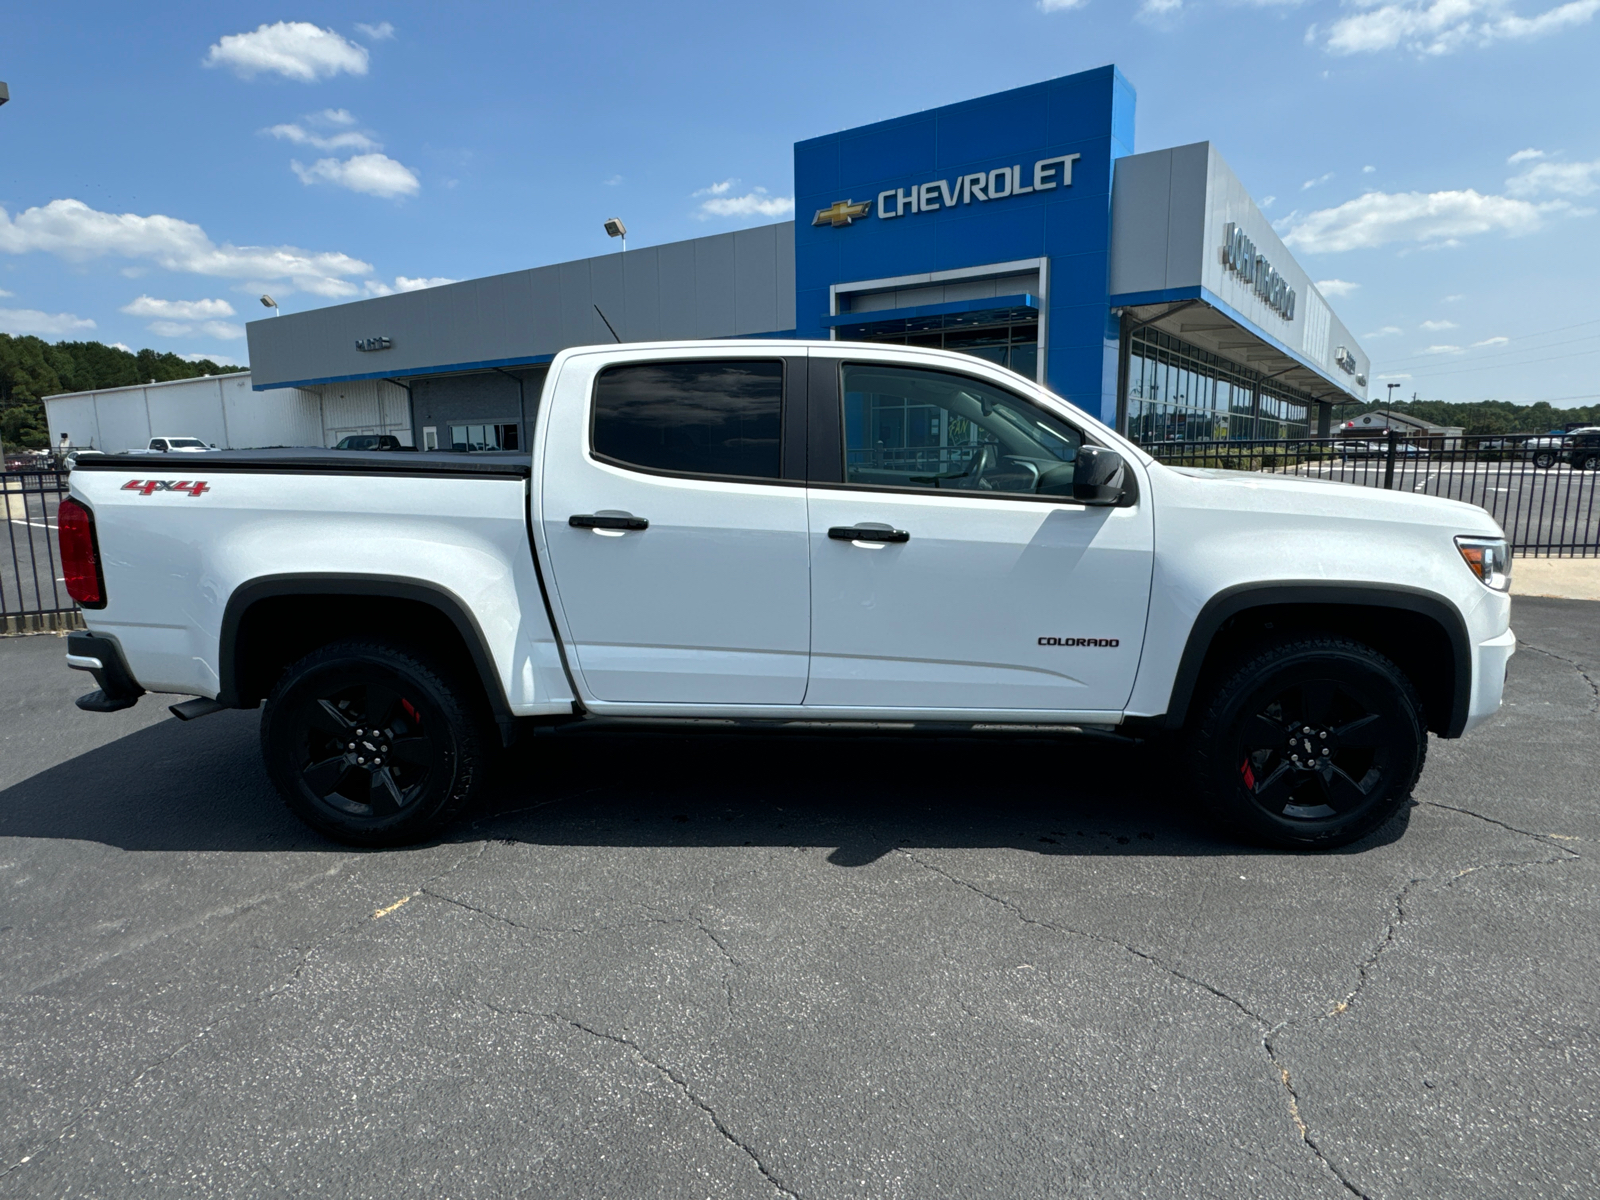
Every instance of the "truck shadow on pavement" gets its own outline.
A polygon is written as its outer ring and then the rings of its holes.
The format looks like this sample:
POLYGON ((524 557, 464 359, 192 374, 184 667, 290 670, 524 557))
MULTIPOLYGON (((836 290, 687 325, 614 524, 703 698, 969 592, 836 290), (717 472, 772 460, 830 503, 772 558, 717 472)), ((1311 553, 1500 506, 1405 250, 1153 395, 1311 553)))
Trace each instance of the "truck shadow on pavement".
MULTIPOLYGON (((1152 748, 1042 737, 596 731, 526 739, 509 752, 483 809, 443 831, 443 842, 498 840, 550 846, 708 847, 801 846, 829 849, 828 860, 841 868, 867 865, 900 846, 1020 849, 1043 855, 1209 855, 1279 852, 1242 847, 1215 830, 1188 797, 1173 764, 1152 748)), ((283 808, 260 763, 255 712, 224 712, 192 724, 162 721, 0 790, 0 837, 90 840, 131 851, 349 852, 306 828, 283 808)), ((1358 852, 1400 838, 1408 820, 1404 813, 1372 837, 1344 852, 1358 852)))

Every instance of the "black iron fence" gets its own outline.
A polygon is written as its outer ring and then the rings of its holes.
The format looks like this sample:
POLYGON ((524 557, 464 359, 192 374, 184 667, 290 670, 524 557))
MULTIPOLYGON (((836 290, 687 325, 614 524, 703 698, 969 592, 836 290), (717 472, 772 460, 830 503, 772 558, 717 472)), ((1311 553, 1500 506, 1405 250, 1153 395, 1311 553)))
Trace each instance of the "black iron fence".
POLYGON ((1391 433, 1373 438, 1318 438, 1266 441, 1239 440, 1145 444, 1143 449, 1169 466, 1295 475, 1462 500, 1485 508, 1505 530, 1516 555, 1600 558, 1600 452, 1576 439, 1546 438, 1527 439, 1409 438, 1391 433))
POLYGON ((67 476, 53 471, 0 472, 0 512, 5 518, 6 537, 0 541, 0 634, 77 627, 81 622, 62 578, 57 535, 57 510, 67 494, 67 476))

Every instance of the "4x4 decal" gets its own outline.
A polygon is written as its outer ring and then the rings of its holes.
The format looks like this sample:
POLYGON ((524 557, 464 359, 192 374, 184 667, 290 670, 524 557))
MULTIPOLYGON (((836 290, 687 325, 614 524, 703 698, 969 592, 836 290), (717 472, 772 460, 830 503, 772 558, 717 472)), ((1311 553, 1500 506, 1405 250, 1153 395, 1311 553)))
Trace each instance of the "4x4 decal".
POLYGON ((211 490, 206 481, 139 480, 133 479, 124 484, 121 490, 136 491, 145 497, 157 492, 174 491, 187 493, 193 498, 211 490))

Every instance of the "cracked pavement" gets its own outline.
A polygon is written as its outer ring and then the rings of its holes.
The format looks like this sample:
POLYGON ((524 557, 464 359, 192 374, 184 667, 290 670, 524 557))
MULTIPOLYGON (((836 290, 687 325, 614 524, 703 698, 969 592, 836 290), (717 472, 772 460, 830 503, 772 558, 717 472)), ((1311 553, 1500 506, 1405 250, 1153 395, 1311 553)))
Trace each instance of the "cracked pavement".
POLYGON ((1499 1197, 1600 1195, 1600 873, 1600 604, 1518 598, 1507 704, 1491 725, 1458 742, 1435 742, 1412 809, 1360 847, 1319 857, 1241 848, 1216 838, 1148 754, 1094 743, 932 737, 585 734, 526 742, 490 810, 415 850, 363 854, 323 842, 286 815, 256 756, 256 714, 226 712, 182 726, 153 699, 110 717, 78 713, 69 701, 88 684, 63 666, 55 637, 0 640, 0 1196, 163 1194, 835 1198, 957 1196, 1499 1197))

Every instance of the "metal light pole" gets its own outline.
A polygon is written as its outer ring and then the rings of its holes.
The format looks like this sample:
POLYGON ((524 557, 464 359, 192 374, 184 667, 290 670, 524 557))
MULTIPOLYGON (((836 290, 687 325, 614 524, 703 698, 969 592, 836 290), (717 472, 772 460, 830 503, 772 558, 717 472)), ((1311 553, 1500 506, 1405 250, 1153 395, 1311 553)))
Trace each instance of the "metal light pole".
POLYGON ((1389 425, 1391 420, 1392 410, 1392 401, 1393 391, 1401 385, 1397 383, 1390 383, 1386 385, 1388 390, 1386 404, 1385 421, 1386 429, 1389 425))

